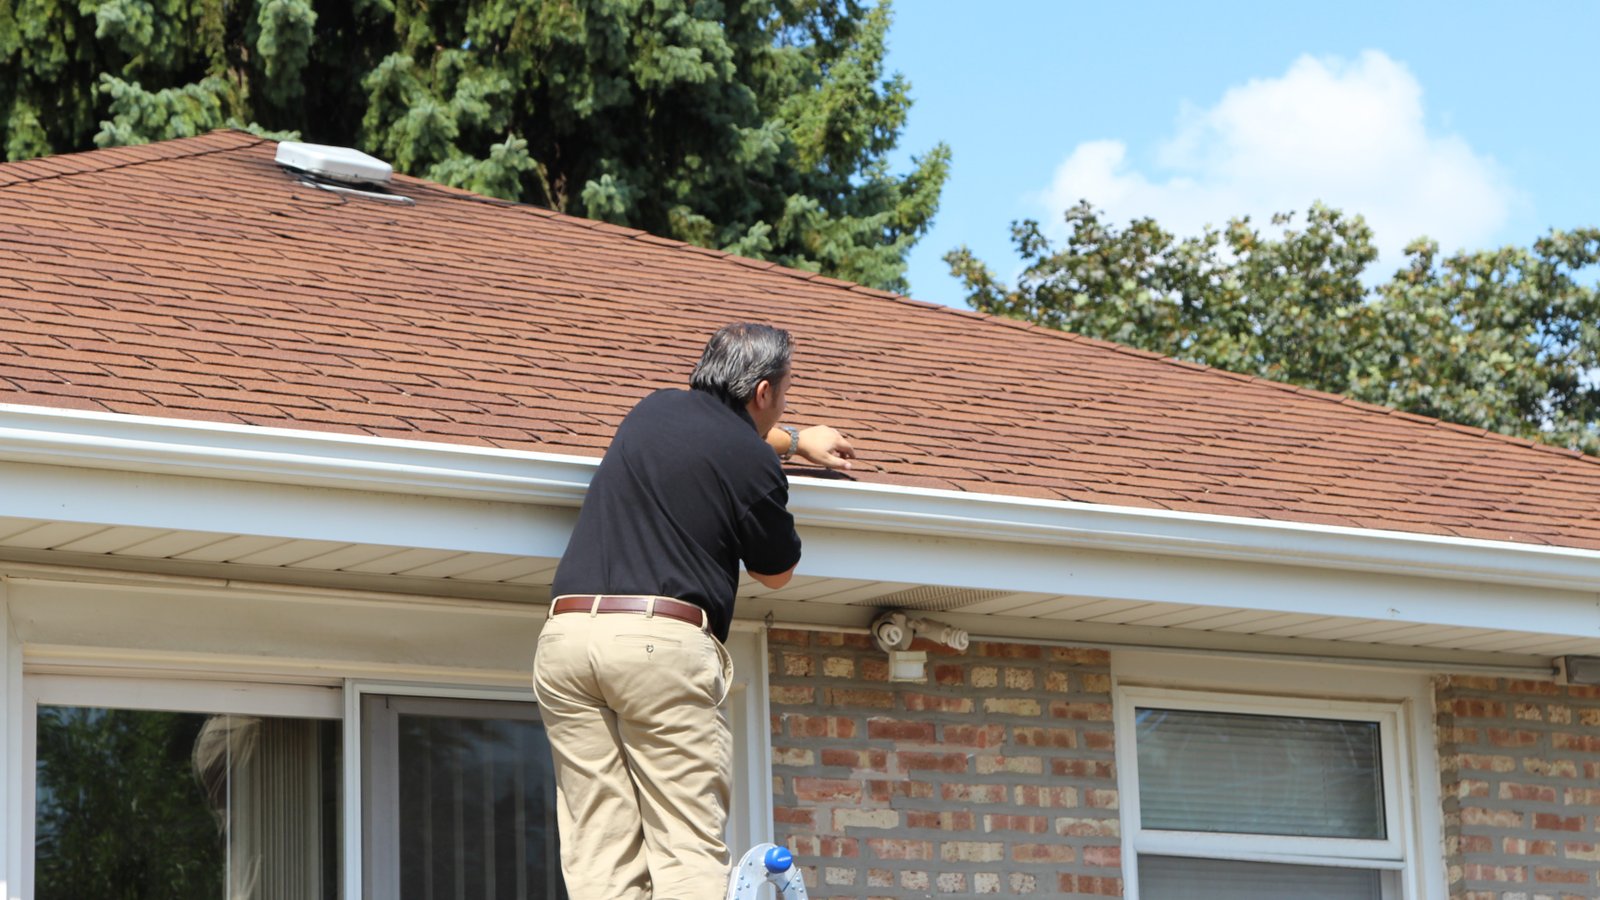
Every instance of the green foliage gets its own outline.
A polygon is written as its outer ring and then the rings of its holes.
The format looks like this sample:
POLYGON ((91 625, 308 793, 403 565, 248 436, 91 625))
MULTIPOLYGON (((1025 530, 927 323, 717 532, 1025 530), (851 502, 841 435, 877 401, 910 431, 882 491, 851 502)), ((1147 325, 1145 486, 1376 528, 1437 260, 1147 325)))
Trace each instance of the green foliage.
POLYGON ((41 706, 38 721, 38 804, 35 895, 42 900, 89 897, 116 900, 217 897, 224 893, 223 841, 212 809, 193 770, 192 751, 206 716, 193 714, 41 706))
POLYGON ((225 126, 361 148, 411 174, 881 287, 904 290, 905 255, 931 223, 949 163, 948 148, 938 145, 898 175, 887 166, 912 102, 905 79, 883 73, 890 7, 859 0, 484 0, 437 4, 400 0, 0 0, 0 145, 11 159, 190 135, 225 126))
POLYGON ((1600 452, 1600 295, 1593 277, 1600 260, 1600 228, 1551 233, 1531 245, 1441 257, 1437 245, 1422 239, 1408 247, 1406 264, 1388 281, 1371 286, 1365 272, 1377 257, 1366 222, 1317 204, 1298 228, 1288 214, 1273 217, 1274 234, 1264 234, 1245 219, 1180 240, 1145 218, 1118 231, 1085 202, 1066 212, 1068 236, 1057 248, 1033 220, 1014 225, 1013 239, 1027 266, 1015 287, 1005 285, 964 247, 945 256, 954 274, 965 282, 973 308, 1235 371, 1346 395, 1369 402, 1590 452, 1600 452))

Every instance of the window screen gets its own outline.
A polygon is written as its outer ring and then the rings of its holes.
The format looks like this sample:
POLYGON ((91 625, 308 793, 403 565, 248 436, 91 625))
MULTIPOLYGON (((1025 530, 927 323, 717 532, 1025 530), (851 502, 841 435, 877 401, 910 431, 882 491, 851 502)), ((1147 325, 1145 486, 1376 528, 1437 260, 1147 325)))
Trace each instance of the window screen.
POLYGON ((1138 708, 1135 714, 1141 824, 1144 829, 1361 839, 1386 838, 1379 726, 1374 722, 1149 708, 1138 708))

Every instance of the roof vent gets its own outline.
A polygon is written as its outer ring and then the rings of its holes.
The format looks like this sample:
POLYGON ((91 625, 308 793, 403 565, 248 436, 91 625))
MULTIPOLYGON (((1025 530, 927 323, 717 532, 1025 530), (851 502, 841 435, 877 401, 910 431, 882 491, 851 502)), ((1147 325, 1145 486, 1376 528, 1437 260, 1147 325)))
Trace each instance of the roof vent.
POLYGON ((387 183, 392 175, 392 168, 388 163, 351 148, 285 141, 279 143, 276 154, 276 161, 279 165, 305 173, 322 180, 351 185, 379 185, 387 183))

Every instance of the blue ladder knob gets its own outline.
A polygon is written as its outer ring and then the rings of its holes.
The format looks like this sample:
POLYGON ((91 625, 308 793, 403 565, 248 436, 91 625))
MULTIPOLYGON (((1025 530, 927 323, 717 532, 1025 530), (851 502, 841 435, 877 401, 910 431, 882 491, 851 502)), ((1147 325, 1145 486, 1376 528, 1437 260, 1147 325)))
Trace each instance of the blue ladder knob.
POLYGON ((781 873, 789 870, 793 864, 792 854, 788 849, 781 847, 774 847, 765 852, 764 863, 768 872, 775 874, 781 873))

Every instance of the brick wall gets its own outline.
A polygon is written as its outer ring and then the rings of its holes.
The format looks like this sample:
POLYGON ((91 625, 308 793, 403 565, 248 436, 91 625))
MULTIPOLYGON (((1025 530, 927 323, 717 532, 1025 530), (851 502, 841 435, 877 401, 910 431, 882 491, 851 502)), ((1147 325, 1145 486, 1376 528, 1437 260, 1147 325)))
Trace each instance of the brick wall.
POLYGON ((1120 896, 1122 890, 1108 654, 1100 651, 976 641, 962 656, 929 646, 928 683, 889 683, 886 657, 863 635, 779 629, 769 633, 776 839, 790 847, 806 870, 809 893, 813 898, 955 898, 991 895, 1120 896))
POLYGON ((1437 687, 1438 733, 1444 803, 1445 846, 1451 900, 1588 900, 1600 896, 1600 688, 1483 677, 1452 676, 1439 679, 1437 687))

